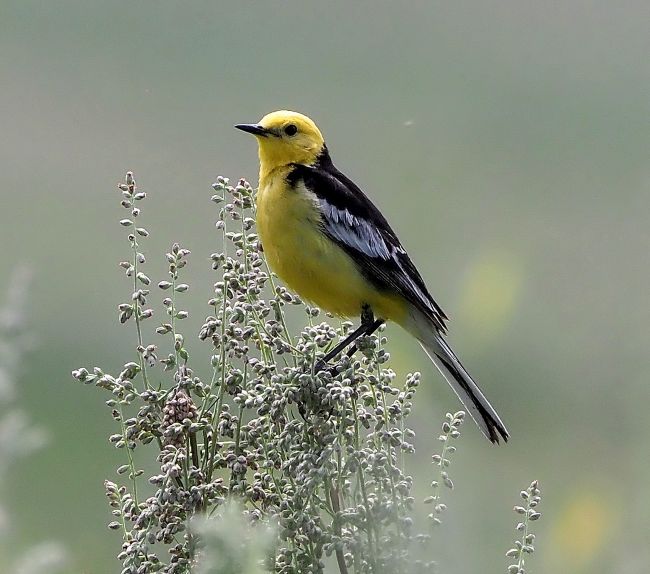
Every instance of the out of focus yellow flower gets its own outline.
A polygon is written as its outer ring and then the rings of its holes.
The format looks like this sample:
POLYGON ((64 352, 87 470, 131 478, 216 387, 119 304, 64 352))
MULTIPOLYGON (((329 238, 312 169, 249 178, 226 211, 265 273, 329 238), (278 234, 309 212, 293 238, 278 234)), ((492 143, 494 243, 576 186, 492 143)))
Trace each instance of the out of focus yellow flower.
POLYGON ((552 562, 564 572, 578 573, 589 570, 603 547, 608 542, 609 534, 613 529, 611 524, 617 522, 618 517, 611 514, 616 512, 611 504, 606 506, 605 501, 594 489, 586 490, 582 489, 571 497, 569 502, 559 515, 552 527, 549 539, 549 545, 551 549, 552 562))
POLYGON ((493 249, 483 253, 469 270, 462 288, 459 309, 459 319, 468 326, 458 330, 469 332, 474 339, 473 343, 480 346, 495 338, 507 325, 511 319, 521 296, 524 276, 523 263, 518 256, 503 250, 493 249))

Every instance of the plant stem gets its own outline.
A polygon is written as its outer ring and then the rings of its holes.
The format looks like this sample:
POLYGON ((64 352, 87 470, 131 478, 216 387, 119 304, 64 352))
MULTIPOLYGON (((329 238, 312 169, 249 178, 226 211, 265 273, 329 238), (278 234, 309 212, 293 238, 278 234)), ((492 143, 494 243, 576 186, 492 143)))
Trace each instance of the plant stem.
MULTIPOLYGON (((331 505, 335 515, 333 522, 335 533, 341 540, 342 537, 342 529, 339 521, 340 505, 338 488, 333 485, 329 479, 326 480, 331 505)), ((348 570, 346 565, 343 551, 340 547, 335 550, 340 574, 348 574, 348 570)))

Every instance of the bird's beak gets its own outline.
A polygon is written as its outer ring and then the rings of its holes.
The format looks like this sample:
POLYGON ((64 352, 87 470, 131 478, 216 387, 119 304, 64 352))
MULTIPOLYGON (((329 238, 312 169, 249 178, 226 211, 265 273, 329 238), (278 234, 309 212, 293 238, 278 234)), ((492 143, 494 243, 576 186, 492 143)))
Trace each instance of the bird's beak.
POLYGON ((238 124, 234 126, 234 127, 245 132, 255 135, 255 136, 266 137, 270 134, 269 130, 268 130, 259 124, 238 124))

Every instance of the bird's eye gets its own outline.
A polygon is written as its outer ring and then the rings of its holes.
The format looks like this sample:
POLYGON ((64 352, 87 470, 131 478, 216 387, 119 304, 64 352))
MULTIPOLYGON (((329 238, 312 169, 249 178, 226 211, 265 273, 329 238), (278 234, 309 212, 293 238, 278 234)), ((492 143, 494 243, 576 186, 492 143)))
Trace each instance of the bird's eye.
POLYGON ((293 124, 288 124, 284 129, 284 133, 289 136, 292 136, 296 134, 298 130, 297 126, 293 124))

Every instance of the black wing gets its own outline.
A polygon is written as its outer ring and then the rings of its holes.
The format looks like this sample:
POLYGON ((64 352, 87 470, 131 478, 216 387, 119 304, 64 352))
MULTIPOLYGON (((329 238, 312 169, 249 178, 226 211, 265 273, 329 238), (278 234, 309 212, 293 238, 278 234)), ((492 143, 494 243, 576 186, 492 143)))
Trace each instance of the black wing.
POLYGON ((289 186, 295 187, 300 181, 319 198, 323 232, 349 254, 366 278, 380 290, 398 293, 429 317, 441 332, 446 332, 445 322, 447 317, 428 291, 422 278, 385 218, 367 196, 348 178, 334 167, 325 147, 316 164, 309 166, 295 164, 288 177, 289 186))

